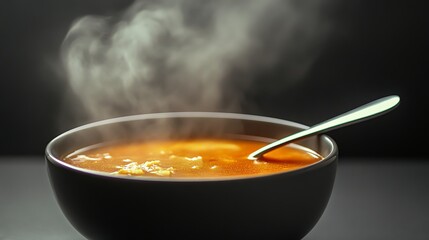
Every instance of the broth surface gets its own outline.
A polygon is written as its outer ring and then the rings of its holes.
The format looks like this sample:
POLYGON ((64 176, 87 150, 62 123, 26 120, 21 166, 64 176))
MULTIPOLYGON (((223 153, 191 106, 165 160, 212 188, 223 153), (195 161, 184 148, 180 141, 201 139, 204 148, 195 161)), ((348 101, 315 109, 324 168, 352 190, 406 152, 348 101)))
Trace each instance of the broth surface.
POLYGON ((209 138, 205 139, 165 140, 127 142, 110 145, 98 146, 79 150, 67 156, 63 160, 67 163, 77 167, 116 174, 135 176, 180 177, 198 177, 196 178, 253 175, 260 175, 297 169, 319 161, 323 158, 314 151, 295 144, 290 144, 268 153, 258 161, 253 161, 246 159, 250 153, 267 144, 266 142, 240 139, 216 139, 209 138))

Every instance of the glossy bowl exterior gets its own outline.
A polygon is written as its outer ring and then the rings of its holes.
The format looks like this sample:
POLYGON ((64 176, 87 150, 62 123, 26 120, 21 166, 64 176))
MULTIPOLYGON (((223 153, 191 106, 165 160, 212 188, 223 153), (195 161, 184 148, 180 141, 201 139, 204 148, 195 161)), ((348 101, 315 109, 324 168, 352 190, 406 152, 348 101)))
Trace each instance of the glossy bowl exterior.
POLYGON ((125 139, 131 136, 152 136, 148 132, 160 127, 174 125, 176 129, 183 129, 181 124, 196 126, 202 135, 214 134, 198 124, 214 123, 221 127, 215 131, 222 134, 242 134, 276 139, 304 128, 306 126, 283 120, 249 115, 225 113, 170 113, 138 115, 108 120, 83 126, 60 135, 49 143, 46 149, 46 156, 49 179, 57 200, 64 214, 71 223, 81 234, 89 239, 278 239, 301 239, 312 229, 322 215, 330 197, 335 177, 338 151, 335 142, 325 135, 311 138, 299 143, 322 154, 325 158, 316 164, 297 170, 261 176, 220 178, 216 179, 176 179, 115 176, 99 172, 76 168, 61 161, 61 157, 73 150, 106 141, 106 135, 98 133, 108 129, 122 129, 120 134, 116 133, 108 140, 125 139), (152 125, 161 118, 163 124, 152 125))

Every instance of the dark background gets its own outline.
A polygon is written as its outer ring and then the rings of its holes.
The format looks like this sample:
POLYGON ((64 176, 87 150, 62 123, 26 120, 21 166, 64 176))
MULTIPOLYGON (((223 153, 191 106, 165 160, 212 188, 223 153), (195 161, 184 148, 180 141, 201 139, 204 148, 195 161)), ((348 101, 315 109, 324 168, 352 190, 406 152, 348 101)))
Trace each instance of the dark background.
MULTIPOLYGON (((258 94, 256 86, 247 96, 256 105, 243 112, 287 119, 305 124, 311 125, 381 97, 393 94, 399 95, 402 99, 399 107, 387 114, 328 134, 336 140, 342 156, 353 157, 369 156, 374 157, 403 157, 426 158, 427 137, 426 117, 429 106, 427 98, 426 82, 428 77, 427 54, 425 50, 428 40, 429 25, 424 8, 413 1, 397 1, 350 0, 336 3, 330 14, 338 30, 328 43, 304 80, 296 83, 286 89, 268 94, 258 94)), ((63 131, 76 126, 59 123, 59 114, 68 110, 63 108, 62 97, 67 90, 67 84, 53 71, 61 43, 73 20, 86 14, 100 14, 107 15, 128 6, 132 1, 114 0, 61 0, 17 0, 13 1, 2 1, 0 9, 0 112, 0 155, 42 155, 48 142, 63 131)), ((274 70, 268 77, 281 80, 274 70)))

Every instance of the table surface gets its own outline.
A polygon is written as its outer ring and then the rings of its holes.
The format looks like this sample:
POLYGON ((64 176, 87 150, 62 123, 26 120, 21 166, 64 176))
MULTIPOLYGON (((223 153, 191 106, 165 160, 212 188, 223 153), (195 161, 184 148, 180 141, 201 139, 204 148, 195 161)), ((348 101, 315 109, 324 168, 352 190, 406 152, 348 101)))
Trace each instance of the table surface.
MULTIPOLYGON (((408 159, 389 159, 353 158, 340 160, 333 192, 327 208, 319 222, 304 239, 308 240, 339 239, 429 239, 429 159, 412 160, 408 159)), ((79 240, 84 239, 68 222, 57 205, 48 181, 45 162, 42 156, 37 157, 0 157, 0 239, 9 240, 43 239, 48 240, 79 240)))

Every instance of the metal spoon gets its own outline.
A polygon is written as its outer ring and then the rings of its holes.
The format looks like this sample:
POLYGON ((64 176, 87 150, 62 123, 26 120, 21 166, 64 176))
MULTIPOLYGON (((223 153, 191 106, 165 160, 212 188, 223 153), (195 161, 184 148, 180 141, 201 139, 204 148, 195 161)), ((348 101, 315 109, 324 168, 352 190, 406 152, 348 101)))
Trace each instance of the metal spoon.
POLYGON ((387 112, 397 106, 400 100, 399 96, 394 95, 390 96, 387 96, 371 102, 340 115, 330 119, 304 130, 285 137, 267 145, 255 151, 248 156, 248 160, 255 160, 259 158, 264 154, 291 142, 310 136, 320 134, 332 130, 359 122, 378 116, 387 112))

